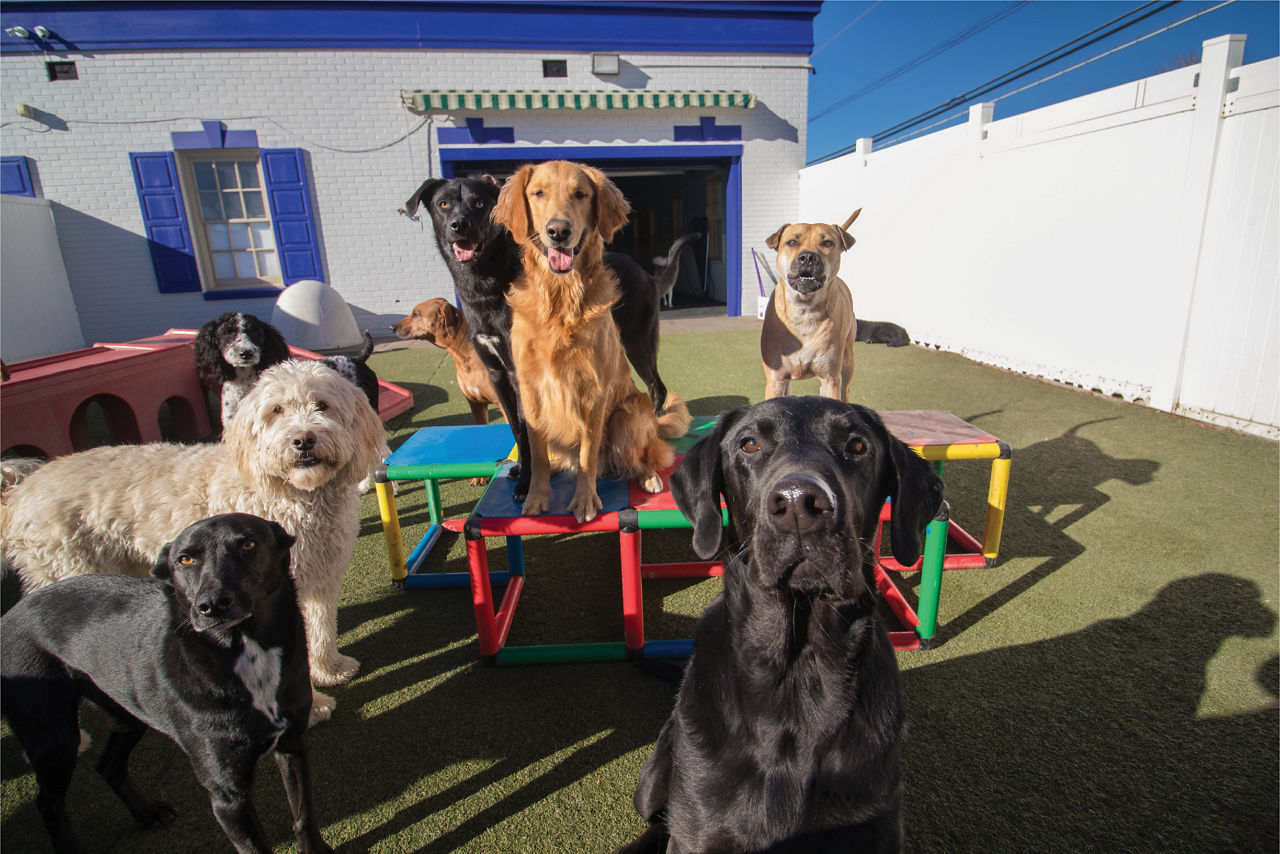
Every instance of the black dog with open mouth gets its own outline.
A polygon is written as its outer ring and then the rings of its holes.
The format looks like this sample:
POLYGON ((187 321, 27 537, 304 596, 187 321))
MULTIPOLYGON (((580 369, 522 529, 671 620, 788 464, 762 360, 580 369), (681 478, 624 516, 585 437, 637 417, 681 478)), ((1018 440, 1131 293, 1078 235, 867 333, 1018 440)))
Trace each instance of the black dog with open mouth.
POLYGON ((725 562, 724 591, 703 613, 675 706, 640 777, 633 803, 650 828, 620 852, 796 852, 899 851, 902 845, 900 747, 904 718, 895 653, 878 611, 872 545, 884 500, 892 499, 891 541, 895 557, 910 566, 920 554, 925 528, 942 504, 942 483, 925 462, 888 432, 877 414, 862 407, 822 397, 781 397, 731 412, 690 451, 671 479, 672 496, 693 525, 693 549, 705 559, 719 552, 723 536, 720 496, 729 510, 736 554, 725 562))

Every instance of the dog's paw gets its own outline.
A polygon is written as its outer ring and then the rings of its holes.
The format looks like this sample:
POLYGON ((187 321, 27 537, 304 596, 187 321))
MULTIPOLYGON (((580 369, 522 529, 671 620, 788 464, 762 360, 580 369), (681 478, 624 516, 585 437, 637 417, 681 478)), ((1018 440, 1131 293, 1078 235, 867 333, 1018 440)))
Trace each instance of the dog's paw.
POLYGON ((541 490, 535 491, 531 489, 522 502, 522 513, 526 516, 535 516, 546 512, 550 506, 549 494, 541 490))
POLYGON ((602 507, 602 502, 594 489, 589 489, 582 492, 576 492, 570 504, 570 509, 579 523, 583 523, 591 521, 602 507))
POLYGON ((475 487, 483 486, 488 483, 489 479, 484 477, 475 477, 470 480, 470 486, 475 487))
POLYGON ((170 805, 162 801, 149 801, 130 809, 134 819, 138 824, 147 829, 155 829, 169 825, 176 819, 177 813, 170 805))
POLYGON ((308 727, 312 727, 330 719, 336 707, 336 700, 332 697, 321 692, 313 689, 313 699, 308 722, 308 727))
POLYGON ((640 484, 643 490, 652 494, 656 494, 663 491, 663 481, 661 475, 654 473, 643 480, 640 484))
POLYGON ((324 667, 313 667, 312 678, 314 683, 327 687, 331 687, 343 684, 355 676, 359 669, 360 664, 355 658, 335 653, 324 667))

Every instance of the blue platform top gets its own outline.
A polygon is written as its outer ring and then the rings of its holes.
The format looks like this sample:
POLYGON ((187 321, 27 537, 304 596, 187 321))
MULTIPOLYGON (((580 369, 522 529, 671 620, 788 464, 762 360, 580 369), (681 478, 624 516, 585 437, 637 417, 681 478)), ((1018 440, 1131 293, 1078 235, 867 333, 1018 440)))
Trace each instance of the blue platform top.
MULTIPOLYGON (((492 480, 474 510, 474 514, 487 519, 502 519, 523 516, 521 505, 515 502, 513 497, 516 481, 504 476, 505 466, 492 480)), ((550 480, 551 492, 549 509, 544 515, 560 516, 573 515, 569 507, 576 488, 577 476, 575 472, 566 471, 553 475, 550 480)), ((629 506, 629 482, 625 480, 599 478, 596 484, 597 492, 602 502, 601 515, 618 512, 629 506)))
POLYGON ((0 7, 0 53, 89 53, 111 50, 254 49, 388 49, 517 50, 555 55, 556 51, 632 51, 809 55, 813 46, 812 22, 822 5, 812 0, 727 0, 720 2, 666 0, 526 2, 519 0, 437 0, 428 3, 403 0, 193 0, 161 3, 147 0, 13 0, 0 7), (19 25, 30 33, 25 39, 2 31, 19 25), (43 38, 33 35, 38 25, 51 33, 43 38))
POLYGON ((434 426, 420 429, 400 446, 386 461, 386 466, 434 465, 450 463, 462 464, 495 462, 508 456, 515 444, 511 428, 505 423, 488 425, 434 426))

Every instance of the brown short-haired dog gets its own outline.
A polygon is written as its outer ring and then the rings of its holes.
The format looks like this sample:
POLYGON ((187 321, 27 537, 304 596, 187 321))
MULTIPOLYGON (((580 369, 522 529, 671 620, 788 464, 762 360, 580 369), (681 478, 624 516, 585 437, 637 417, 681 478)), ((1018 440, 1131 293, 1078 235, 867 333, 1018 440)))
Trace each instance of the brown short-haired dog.
POLYGON ((664 411, 655 415, 650 397, 636 388, 610 311, 618 298, 617 276, 603 263, 604 245, 626 222, 630 207, 617 187, 598 169, 561 160, 523 167, 504 184, 493 217, 508 228, 522 249, 522 269, 508 297, 513 313, 511 341, 530 443, 531 485, 522 510, 528 516, 549 510, 550 493, 548 451, 556 456, 558 465, 577 469, 577 484, 569 508, 580 522, 594 518, 602 506, 595 484, 598 471, 614 476, 638 479, 648 492, 662 491, 661 471, 670 465, 674 452, 663 439, 683 435, 690 423, 687 409, 680 397, 670 394, 664 411))
POLYGON ((802 223, 784 225, 766 240, 766 246, 777 251, 777 267, 780 277, 767 309, 761 333, 761 353, 766 381, 765 399, 788 395, 791 381, 818 377, 822 396, 849 402, 848 390, 854 367, 854 337, 856 323, 850 290, 837 275, 842 253, 856 242, 846 231, 861 212, 860 208, 842 225, 802 223))
POLYGON ((417 304, 409 315, 389 327, 398 338, 425 340, 447 351, 455 363, 457 384, 470 405, 473 422, 479 425, 488 424, 488 404, 500 405, 488 370, 480 361, 471 342, 469 327, 460 311, 444 299, 434 298, 417 304))

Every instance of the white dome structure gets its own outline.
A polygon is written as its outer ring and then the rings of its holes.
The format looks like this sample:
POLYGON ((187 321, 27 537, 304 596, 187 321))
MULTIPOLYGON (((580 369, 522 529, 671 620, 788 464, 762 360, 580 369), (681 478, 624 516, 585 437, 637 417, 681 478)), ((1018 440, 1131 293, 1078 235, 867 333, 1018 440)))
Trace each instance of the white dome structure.
POLYGON ((278 298, 272 314, 271 322, 291 345, 314 351, 332 350, 357 346, 362 343, 362 336, 351 310, 339 293, 323 282, 312 280, 301 280, 286 288, 278 298))

